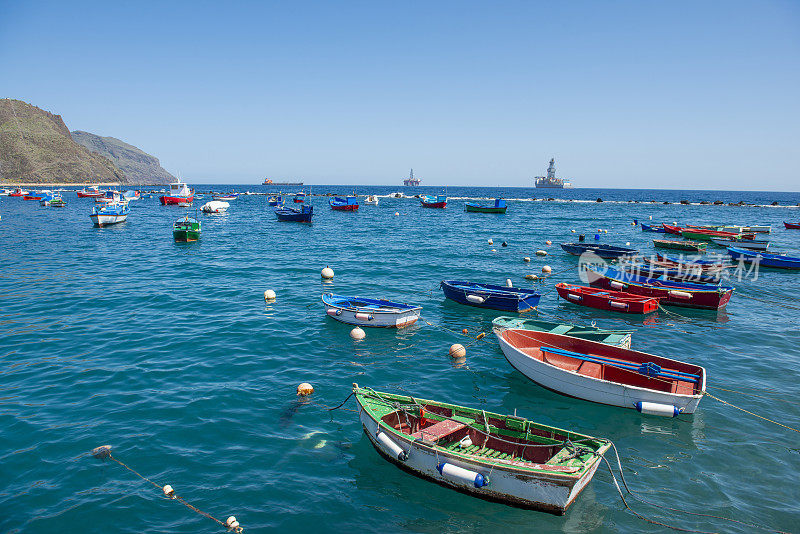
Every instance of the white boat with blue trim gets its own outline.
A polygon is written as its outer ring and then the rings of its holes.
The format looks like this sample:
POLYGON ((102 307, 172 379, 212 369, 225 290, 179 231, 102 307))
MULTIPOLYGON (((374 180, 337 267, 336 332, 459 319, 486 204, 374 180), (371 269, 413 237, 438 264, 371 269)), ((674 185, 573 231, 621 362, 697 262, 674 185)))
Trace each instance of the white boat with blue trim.
POLYGON ((337 295, 330 293, 324 293, 321 300, 325 306, 327 315, 341 322, 354 325, 373 327, 395 327, 400 328, 413 325, 420 318, 421 306, 380 299, 375 299, 337 295))

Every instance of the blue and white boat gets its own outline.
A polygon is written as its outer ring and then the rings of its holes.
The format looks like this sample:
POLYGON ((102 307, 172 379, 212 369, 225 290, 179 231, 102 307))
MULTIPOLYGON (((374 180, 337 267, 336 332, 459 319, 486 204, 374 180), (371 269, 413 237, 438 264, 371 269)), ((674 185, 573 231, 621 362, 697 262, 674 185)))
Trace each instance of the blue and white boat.
POLYGON ((311 223, 313 214, 313 206, 303 204, 299 209, 282 205, 276 206, 273 208, 278 221, 289 222, 298 222, 311 223))
POLYGON ((659 226, 652 225, 648 225, 644 223, 641 223, 641 230, 644 232, 667 233, 663 225, 659 226))
POLYGON ((420 200, 422 207, 429 208, 446 208, 447 202, 447 195, 420 195, 420 200))
POLYGON ((634 256, 638 254, 638 250, 626 247, 604 244, 579 243, 567 243, 561 244, 561 248, 567 253, 578 256, 586 252, 591 252, 602 258, 609 259, 634 256))
POLYGON ((757 262, 759 266, 784 269, 791 269, 800 270, 800 257, 793 257, 782 254, 772 254, 764 252, 757 252, 735 247, 728 247, 727 250, 729 255, 735 260, 740 260, 748 263, 757 262))
POLYGON ((268 197, 268 204, 271 206, 276 206, 284 204, 283 197, 279 195, 272 195, 268 197))
POLYGON ((333 210, 342 211, 354 211, 359 209, 359 204, 357 196, 349 196, 343 197, 335 196, 329 200, 329 204, 333 210))
POLYGON ((122 197, 127 201, 133 201, 138 200, 142 197, 141 196, 140 192, 137 190, 127 190, 122 193, 122 197))
POLYGON ((541 296, 536 290, 470 282, 466 281, 446 280, 441 282, 440 286, 444 293, 445 297, 456 302, 467 305, 513 312, 525 312, 535 308, 538 304, 541 296))
POLYGON ((98 227, 124 222, 127 218, 130 209, 127 203, 119 202, 114 202, 101 206, 94 206, 90 218, 94 223, 98 227))
POLYGON ((321 300, 325 306, 327 315, 336 320, 348 324, 372 327, 395 327, 400 328, 413 325, 419 318, 422 307, 412 304, 400 303, 382 299, 375 299, 337 295, 330 293, 324 293, 321 300))

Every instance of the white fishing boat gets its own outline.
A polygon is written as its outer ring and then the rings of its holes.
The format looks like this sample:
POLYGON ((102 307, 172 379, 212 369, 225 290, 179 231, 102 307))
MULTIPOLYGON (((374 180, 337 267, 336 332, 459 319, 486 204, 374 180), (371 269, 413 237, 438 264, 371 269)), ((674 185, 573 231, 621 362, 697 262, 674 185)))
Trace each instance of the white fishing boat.
POLYGON ((208 214, 215 214, 224 213, 228 209, 230 205, 228 202, 220 201, 209 201, 201 206, 201 211, 208 214))
POLYGON ((645 353, 587 340, 556 334, 517 329, 509 329, 496 332, 501 349, 509 363, 528 378, 544 387, 566 395, 598 403, 634 409, 646 414, 668 416, 694 413, 705 392, 706 373, 703 367, 645 353))
POLYGON ((419 318, 422 307, 414 305, 394 302, 386 300, 343 296, 326 293, 322 295, 322 301, 325 306, 327 315, 341 322, 355 325, 373 327, 396 327, 400 328, 413 325, 419 318))
POLYGON ((130 210, 129 205, 125 202, 114 202, 101 206, 94 206, 90 218, 94 222, 95 226, 101 227, 122 222, 126 220, 130 210))
POLYGON ((482 499, 562 515, 588 484, 601 463, 603 454, 612 446, 609 441, 533 422, 521 417, 506 415, 403 395, 379 392, 353 384, 353 390, 363 431, 379 454, 402 470, 445 487, 482 499))
POLYGON ((379 198, 375 195, 368 195, 363 202, 365 204, 374 205, 378 205, 379 202, 379 198))

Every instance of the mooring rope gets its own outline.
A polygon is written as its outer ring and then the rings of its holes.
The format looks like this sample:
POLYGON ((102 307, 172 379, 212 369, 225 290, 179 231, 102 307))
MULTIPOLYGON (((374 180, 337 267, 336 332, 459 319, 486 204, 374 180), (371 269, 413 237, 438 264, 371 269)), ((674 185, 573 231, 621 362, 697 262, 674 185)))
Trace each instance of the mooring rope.
POLYGON ((232 532, 239 534, 243 532, 243 527, 241 527, 234 516, 229 517, 226 522, 221 521, 210 514, 199 509, 189 503, 182 497, 176 494, 170 485, 160 486, 149 478, 143 475, 120 460, 111 454, 111 446, 105 445, 94 449, 90 452, 95 458, 103 460, 110 459, 137 476, 141 479, 148 482, 161 491, 169 498, 177 501, 193 511, 216 522, 221 526, 232 532))
POLYGON ((759 418, 775 424, 784 428, 800 433, 800 430, 794 428, 765 417, 754 413, 745 409, 728 402, 715 396, 707 391, 705 391, 705 394, 714 399, 724 404, 759 418))

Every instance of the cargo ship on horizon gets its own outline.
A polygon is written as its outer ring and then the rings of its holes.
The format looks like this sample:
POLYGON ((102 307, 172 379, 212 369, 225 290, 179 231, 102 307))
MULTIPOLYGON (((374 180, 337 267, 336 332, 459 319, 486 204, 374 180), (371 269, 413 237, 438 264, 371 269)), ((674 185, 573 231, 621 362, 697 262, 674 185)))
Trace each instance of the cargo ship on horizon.
POLYGON ((540 176, 535 178, 535 188, 557 188, 561 189, 566 188, 571 188, 572 186, 571 182, 567 180, 556 178, 555 173, 555 169, 554 158, 551 158, 547 172, 547 177, 540 176))
POLYGON ((304 185, 303 182, 273 182, 273 180, 267 178, 263 181, 262 185, 283 186, 300 186, 304 185))

